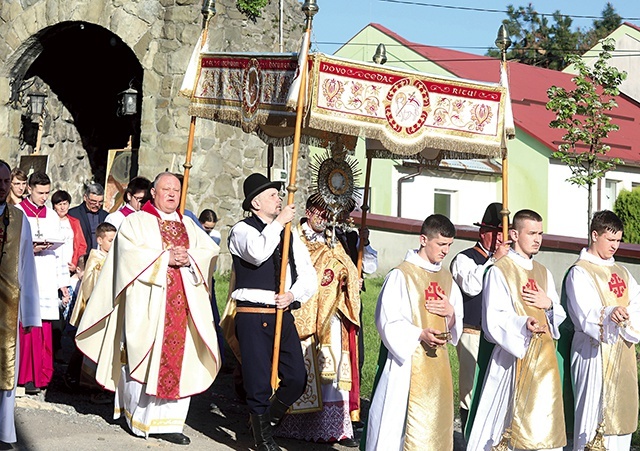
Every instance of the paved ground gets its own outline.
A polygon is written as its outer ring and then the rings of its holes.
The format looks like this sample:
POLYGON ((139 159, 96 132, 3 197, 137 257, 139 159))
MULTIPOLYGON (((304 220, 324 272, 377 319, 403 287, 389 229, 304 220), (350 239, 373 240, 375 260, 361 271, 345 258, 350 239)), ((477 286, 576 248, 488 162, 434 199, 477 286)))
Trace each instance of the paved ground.
MULTIPOLYGON (((113 404, 103 405, 91 404, 88 393, 72 393, 64 385, 58 372, 46 393, 17 398, 16 423, 19 443, 13 445, 13 449, 41 451, 70 450, 138 450, 157 449, 222 450, 248 450, 254 445, 246 424, 248 416, 246 406, 237 402, 229 369, 225 367, 210 390, 193 398, 184 433, 192 439, 191 445, 187 447, 172 444, 156 439, 145 439, 134 437, 128 430, 123 420, 112 420, 113 404)), ((311 444, 294 440, 278 439, 278 443, 286 450, 345 450, 350 449, 337 445, 311 444)))

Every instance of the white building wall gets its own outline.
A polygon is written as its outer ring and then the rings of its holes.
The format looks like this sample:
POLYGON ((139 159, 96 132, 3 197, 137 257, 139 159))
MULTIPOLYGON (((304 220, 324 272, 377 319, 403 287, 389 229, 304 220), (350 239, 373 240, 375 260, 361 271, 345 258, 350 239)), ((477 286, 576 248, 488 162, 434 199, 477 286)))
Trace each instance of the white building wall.
MULTIPOLYGON (((494 176, 465 174, 439 171, 425 170, 422 174, 402 182, 402 192, 401 217, 411 219, 422 220, 434 213, 434 195, 436 191, 447 192, 451 194, 451 209, 450 218, 453 223, 459 225, 470 225, 481 220, 487 205, 492 202, 499 201, 500 179, 494 176)), ((397 166, 393 173, 393 212, 397 215, 397 197, 398 181, 400 177, 415 172, 416 168, 408 168, 397 166)))
MULTIPOLYGON (((565 165, 552 160, 549 169, 549 185, 548 218, 544 218, 546 223, 545 232, 551 234, 583 238, 587 236, 587 189, 574 185, 565 180, 571 176, 570 169, 565 165)), ((630 190, 634 187, 640 185, 640 172, 638 168, 621 165, 613 171, 608 172, 605 178, 601 180, 599 193, 600 201, 600 209, 612 209, 616 197, 623 189, 630 190), (607 180, 613 185, 612 189, 607 189, 607 180)), ((598 189, 595 185, 593 193, 593 211, 598 211, 598 189)))

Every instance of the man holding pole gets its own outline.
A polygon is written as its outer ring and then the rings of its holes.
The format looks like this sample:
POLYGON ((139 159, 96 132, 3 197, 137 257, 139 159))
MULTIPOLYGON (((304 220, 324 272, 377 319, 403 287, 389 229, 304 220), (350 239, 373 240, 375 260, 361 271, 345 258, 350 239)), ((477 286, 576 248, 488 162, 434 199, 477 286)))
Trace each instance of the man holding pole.
POLYGON ((242 372, 255 442, 258 450, 271 451, 281 450, 273 439, 273 426, 278 424, 288 409, 303 393, 306 383, 306 374, 301 345, 290 309, 313 296, 316 290, 316 274, 304 244, 293 236, 289 253, 285 289, 281 295, 279 287, 281 262, 282 234, 285 225, 293 220, 296 207, 292 204, 283 207, 279 194, 280 182, 270 182, 263 174, 253 173, 245 181, 243 187, 245 198, 242 205, 243 210, 252 212, 250 216, 234 226, 229 234, 229 249, 232 256, 236 280, 235 288, 231 296, 236 302, 235 326, 242 362, 242 372), (280 341, 280 346, 278 374, 280 382, 274 394, 270 381, 274 342, 277 337, 280 341), (276 309, 283 309, 281 336, 276 337, 276 309))

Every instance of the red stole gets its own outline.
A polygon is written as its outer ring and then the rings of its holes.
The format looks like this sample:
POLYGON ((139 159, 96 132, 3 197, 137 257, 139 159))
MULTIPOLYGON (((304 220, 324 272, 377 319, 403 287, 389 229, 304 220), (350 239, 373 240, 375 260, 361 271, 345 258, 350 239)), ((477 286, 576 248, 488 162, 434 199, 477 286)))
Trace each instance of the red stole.
MULTIPOLYGON (((167 271, 167 283, 163 339, 156 397, 164 399, 179 399, 180 381, 183 363, 185 341, 187 330, 187 319, 189 314, 188 305, 182 279, 180 268, 168 266, 167 271)), ((181 221, 163 220, 159 215, 156 209, 150 203, 146 203, 141 210, 157 217, 163 244, 163 250, 178 246, 189 247, 189 240, 185 226, 181 221)))

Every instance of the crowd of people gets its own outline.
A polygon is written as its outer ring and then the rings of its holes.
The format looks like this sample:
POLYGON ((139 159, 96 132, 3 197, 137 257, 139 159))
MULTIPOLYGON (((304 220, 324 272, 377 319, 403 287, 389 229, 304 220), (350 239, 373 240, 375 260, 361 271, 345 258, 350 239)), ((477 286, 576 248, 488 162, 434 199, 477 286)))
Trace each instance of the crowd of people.
POLYGON ((68 387, 90 389, 92 402, 113 402, 116 419, 122 416, 132 434, 187 446, 191 441, 183 432, 191 397, 206 391, 221 368, 225 342, 237 358, 237 391, 246 403, 250 426, 257 450, 277 451, 277 436, 371 450, 453 450, 454 388, 447 344, 456 346, 459 363, 460 416, 468 450, 560 450, 567 444, 567 429, 573 424, 574 450, 628 450, 638 421, 638 388, 635 347, 639 340, 640 289, 630 272, 613 259, 623 235, 623 222, 611 211, 596 212, 591 221, 589 243, 566 273, 560 295, 550 271, 534 259, 542 244, 543 218, 533 210, 519 210, 512 218, 508 237, 502 234, 502 204, 490 203, 480 223, 477 244, 455 256, 449 269, 443 266, 457 232, 449 218, 435 213, 424 220, 415 248, 387 275, 378 298, 374 321, 381 339, 379 365, 366 426, 360 417, 361 370, 364 359, 361 291, 365 289, 363 276, 377 271, 377 256, 366 229, 357 231, 346 222, 349 212, 331 209, 317 193, 308 198, 303 216, 297 218, 295 205, 282 205, 281 185, 256 172, 244 180, 243 218, 230 229, 227 245, 234 265, 227 306, 220 320, 212 287, 221 237, 215 229, 218 218, 213 210, 180 213, 181 177, 165 171, 154 178, 134 177, 122 194, 122 206, 110 214, 103 209, 104 189, 98 182, 86 184, 82 202, 73 208, 70 194, 59 190, 50 195, 52 181, 42 171, 28 175, 0 160, 0 298, 6 307, 0 316, 0 442, 15 443, 14 408, 17 386, 34 395, 49 385, 63 334, 73 336, 76 347, 63 378, 68 387), (569 372, 563 375, 555 353, 562 354, 569 372), (353 432, 364 426, 360 443, 353 432), (563 388, 563 376, 570 379, 569 390, 563 388), (274 360, 274 341, 280 344, 274 360), (564 347, 555 345, 562 335, 564 347))

